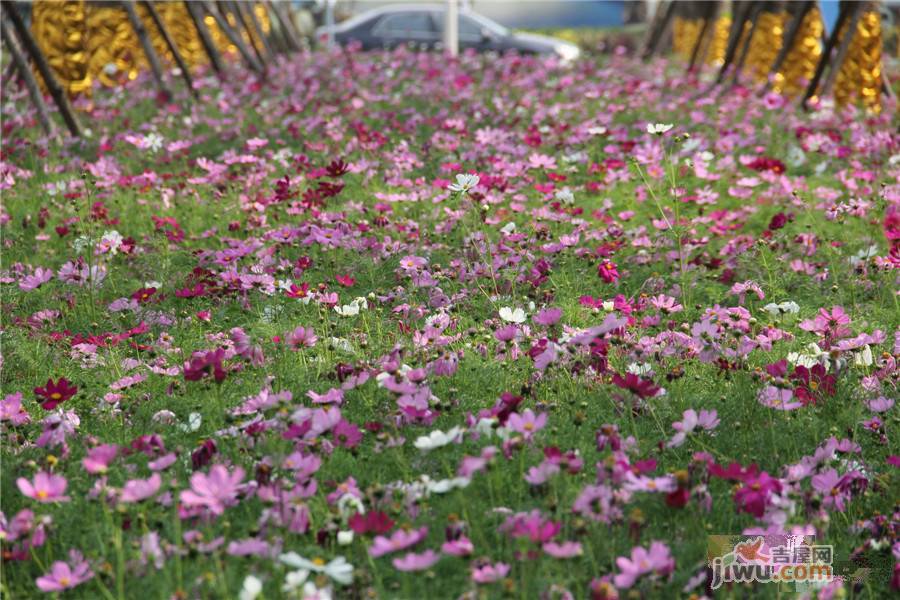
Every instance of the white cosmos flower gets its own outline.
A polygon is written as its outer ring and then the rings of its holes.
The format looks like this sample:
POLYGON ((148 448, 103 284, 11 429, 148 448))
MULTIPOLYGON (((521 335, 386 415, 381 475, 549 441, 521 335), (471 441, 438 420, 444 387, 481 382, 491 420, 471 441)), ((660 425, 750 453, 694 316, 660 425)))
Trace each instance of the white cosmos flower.
POLYGON ((595 126, 597 127, 592 127, 587 130, 588 134, 595 136, 602 135, 607 133, 607 128, 602 126, 595 126))
POLYGON ((497 418, 492 417, 490 418, 481 418, 477 423, 475 429, 479 434, 490 437, 494 432, 494 424, 498 422, 497 418))
POLYGON ((333 337, 329 337, 329 343, 332 348, 337 349, 352 354, 354 353, 353 348, 351 344, 347 339, 343 338, 333 337))
POLYGON ((810 369, 821 361, 827 372, 829 366, 827 358, 829 356, 815 343, 810 343, 807 347, 808 353, 802 353, 792 352, 787 355, 787 360, 794 365, 799 365, 810 369))
POLYGON ((349 304, 341 306, 335 306, 334 309, 340 316, 354 316, 358 315, 361 309, 368 309, 368 303, 366 299, 362 297, 357 297, 349 304))
POLYGON ((366 511, 361 500, 352 494, 348 494, 342 495, 338 501, 338 509, 342 517, 348 517, 347 505, 352 505, 354 511, 364 515, 366 511))
POLYGON ((353 542, 354 536, 354 532, 351 530, 347 530, 345 531, 339 531, 337 535, 337 541, 338 545, 344 546, 349 545, 353 542))
POLYGON ((189 414, 187 422, 182 424, 179 424, 179 428, 183 431, 188 432, 192 432, 197 431, 200 427, 202 423, 202 414, 195 412, 189 414))
POLYGON ((652 369, 651 365, 644 363, 638 363, 634 362, 629 364, 626 369, 627 372, 636 375, 644 375, 650 372, 652 369))
POLYGON ((431 431, 427 436, 421 436, 416 439, 414 444, 417 449, 424 451, 429 451, 446 445, 454 441, 461 436, 463 430, 459 427, 455 427, 445 432, 438 430, 431 431))
POLYGON ((453 192, 466 193, 473 188, 479 183, 480 179, 477 175, 465 174, 456 174, 456 183, 449 184, 448 189, 453 192))
POLYGON ((664 124, 660 123, 652 124, 648 123, 647 128, 647 133, 658 135, 662 135, 672 129, 675 126, 672 124, 664 124))
POLYGON ((800 306, 795 302, 789 301, 778 303, 769 303, 760 309, 774 316, 778 316, 782 314, 795 314, 799 312, 800 306))
POLYGON ((571 190, 567 187, 555 192, 555 199, 563 204, 570 205, 574 203, 574 195, 571 190))
POLYGON ((526 315, 523 309, 519 308, 513 309, 509 307, 503 307, 499 309, 499 315, 501 319, 507 322, 520 324, 526 321, 526 315))
POLYGON ((516 229, 516 225, 514 222, 510 222, 502 228, 501 227, 501 232, 508 235, 512 234, 516 229))
POLYGON ((318 573, 323 573, 330 578, 338 583, 345 585, 352 583, 354 567, 342 556, 337 557, 326 563, 322 558, 317 558, 310 560, 303 557, 294 552, 282 553, 279 558, 282 562, 292 567, 318 573))
POLYGON ((253 575, 249 575, 244 579, 242 588, 239 594, 239 600, 254 600, 262 591, 263 584, 258 578, 253 575))
POLYGON ((458 488, 464 488, 468 486, 470 482, 470 479, 463 477, 458 477, 450 479, 445 479, 437 481, 432 480, 426 475, 422 475, 422 482, 424 485, 427 492, 431 494, 443 494, 458 488))
POLYGON ((865 345, 861 351, 854 353, 854 365, 859 366, 863 366, 867 367, 872 365, 874 361, 872 351, 869 345, 865 345))
POLYGON ((284 584, 282 586, 282 591, 288 593, 293 591, 305 583, 310 573, 310 570, 297 570, 286 573, 284 584))
POLYGON ((156 133, 151 133, 146 135, 143 139, 142 143, 143 147, 151 152, 155 152, 159 151, 162 147, 165 141, 163 137, 156 133))

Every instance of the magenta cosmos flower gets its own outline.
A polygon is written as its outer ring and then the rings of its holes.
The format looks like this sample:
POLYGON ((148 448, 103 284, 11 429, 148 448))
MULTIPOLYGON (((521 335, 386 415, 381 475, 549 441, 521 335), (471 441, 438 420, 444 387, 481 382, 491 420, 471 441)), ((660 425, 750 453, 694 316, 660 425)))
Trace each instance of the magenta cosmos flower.
POLYGON ((68 502, 71 498, 63 495, 67 486, 67 481, 65 477, 45 472, 40 472, 35 475, 33 482, 29 482, 26 478, 18 478, 17 485, 23 495, 36 500, 42 503, 61 502, 68 502))

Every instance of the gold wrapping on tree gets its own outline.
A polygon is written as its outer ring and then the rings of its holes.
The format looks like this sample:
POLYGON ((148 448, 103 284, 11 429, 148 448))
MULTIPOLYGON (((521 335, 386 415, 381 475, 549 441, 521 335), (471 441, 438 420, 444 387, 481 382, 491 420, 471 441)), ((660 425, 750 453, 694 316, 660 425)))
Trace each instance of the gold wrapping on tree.
MULTIPOLYGON (((61 84, 70 95, 89 92, 93 79, 88 69, 88 57, 85 47, 86 30, 85 23, 85 3, 81 0, 58 2, 38 0, 32 6, 31 28, 36 41, 61 84)), ((43 85, 43 81, 38 77, 39 82, 43 85)))
MULTIPOLYGON (((834 94, 836 102, 839 106, 858 101, 869 111, 876 114, 881 111, 882 63, 882 42, 881 19, 877 11, 868 11, 862 15, 854 32, 850 32, 853 36, 846 59, 835 80, 834 94)), ((846 30, 842 35, 847 35, 846 30)))
MULTIPOLYGON (((60 82, 70 95, 90 94, 94 80, 111 87, 136 78, 140 70, 147 68, 148 60, 124 10, 114 3, 93 2, 81 0, 36 0, 32 5, 31 27, 36 41, 60 82)), ((208 59, 192 20, 183 2, 155 2, 154 6, 186 64, 191 67, 206 63, 208 59)), ((143 3, 137 3, 137 12, 147 30, 154 48, 161 59, 174 66, 174 58, 143 3)), ((207 15, 204 20, 218 49, 223 53, 236 53, 237 49, 217 26, 213 17, 207 15)), ((229 12, 226 17, 232 28, 241 32, 244 42, 262 49, 262 41, 252 34, 229 12)), ((260 4, 254 4, 252 9, 264 34, 268 34, 271 27, 266 9, 260 4)))
POLYGON ((677 16, 672 21, 673 32, 672 36, 673 50, 680 56, 686 60, 689 60, 694 46, 698 40, 703 24, 703 19, 688 19, 677 16))
POLYGON ((772 89, 777 92, 789 95, 796 95, 803 91, 805 87, 814 74, 816 66, 822 54, 822 38, 824 30, 824 24, 818 6, 807 12, 801 24, 791 49, 787 54, 780 70, 774 75, 772 89))
POLYGON ((782 45, 783 41, 785 23, 787 19, 787 13, 783 12, 778 13, 762 12, 758 17, 757 25, 753 33, 744 67, 744 72, 749 75, 758 83, 765 82, 769 72, 782 45))
POLYGON ((722 16, 717 19, 713 33, 713 37, 706 61, 709 65, 721 66, 724 62, 732 20, 730 16, 722 16))

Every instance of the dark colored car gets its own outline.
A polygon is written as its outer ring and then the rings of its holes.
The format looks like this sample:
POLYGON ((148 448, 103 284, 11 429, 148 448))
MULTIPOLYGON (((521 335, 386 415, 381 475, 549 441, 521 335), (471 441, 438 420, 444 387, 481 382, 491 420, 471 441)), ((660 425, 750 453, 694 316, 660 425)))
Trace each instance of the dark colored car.
MULTIPOLYGON (((421 49, 442 48, 446 9, 444 5, 398 5, 370 10, 333 27, 332 32, 336 43, 343 45, 354 41, 359 43, 364 50, 390 49, 405 45, 421 49)), ((544 36, 514 32, 482 16, 462 8, 459 12, 459 46, 461 51, 470 48, 480 51, 506 52, 512 49, 524 54, 555 54, 565 61, 575 60, 580 53, 578 47, 568 42, 544 36)), ((316 32, 316 38, 321 42, 327 40, 328 27, 319 27, 316 32)))

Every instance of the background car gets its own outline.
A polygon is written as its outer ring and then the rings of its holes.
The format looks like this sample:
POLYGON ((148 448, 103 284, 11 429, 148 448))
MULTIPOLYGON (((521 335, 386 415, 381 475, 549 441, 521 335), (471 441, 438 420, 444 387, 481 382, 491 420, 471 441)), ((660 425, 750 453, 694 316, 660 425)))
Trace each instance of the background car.
MULTIPOLYGON (((444 41, 445 5, 399 5, 370 10, 333 27, 331 31, 336 43, 343 45, 356 41, 365 50, 390 49, 403 45, 408 45, 421 49, 439 49, 444 41)), ((577 46, 566 41, 539 35, 513 32, 499 24, 467 9, 461 9, 459 13, 459 50, 471 49, 484 52, 490 51, 499 52, 514 50, 526 54, 554 54, 567 61, 577 58, 580 52, 577 46)), ((327 40, 329 29, 321 26, 316 33, 317 40, 323 42, 327 40)))

